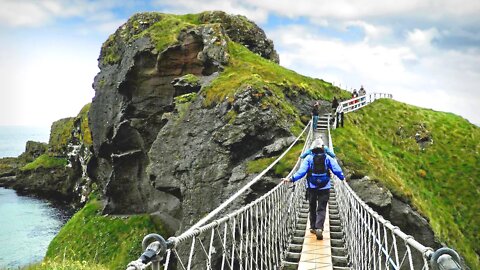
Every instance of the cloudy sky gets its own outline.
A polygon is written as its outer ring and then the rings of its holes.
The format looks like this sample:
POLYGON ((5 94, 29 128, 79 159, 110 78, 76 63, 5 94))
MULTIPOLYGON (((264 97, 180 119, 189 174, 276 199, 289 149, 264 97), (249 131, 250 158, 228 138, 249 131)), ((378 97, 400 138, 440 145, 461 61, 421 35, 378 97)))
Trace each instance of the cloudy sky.
POLYGON ((174 13, 194 13, 206 10, 222 10, 232 13, 245 15, 261 26, 273 41, 280 56, 281 64, 302 74, 327 80, 346 89, 359 88, 362 83, 368 92, 389 92, 398 100, 423 107, 459 114, 475 124, 480 124, 480 55, 480 0, 339 0, 335 1, 319 0, 211 0, 207 1, 191 0, 142 0, 132 1, 98 0, 0 0, 0 125, 24 125, 47 126, 57 119, 76 115, 84 104, 89 103, 94 95, 91 85, 98 70, 97 61, 101 45, 111 33, 134 13, 144 11, 156 11, 174 13))

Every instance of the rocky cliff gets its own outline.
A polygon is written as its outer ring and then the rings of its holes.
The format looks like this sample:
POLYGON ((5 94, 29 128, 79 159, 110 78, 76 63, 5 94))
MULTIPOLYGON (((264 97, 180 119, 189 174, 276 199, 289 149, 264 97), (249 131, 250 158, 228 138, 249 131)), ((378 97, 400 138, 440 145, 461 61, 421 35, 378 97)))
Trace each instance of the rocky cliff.
POLYGON ((279 60, 272 43, 257 25, 242 16, 234 16, 219 12, 206 12, 193 15, 172 15, 157 13, 136 14, 117 30, 103 45, 99 60, 100 71, 94 82, 95 93, 89 117, 93 140, 94 156, 88 165, 89 174, 100 185, 105 203, 103 212, 112 214, 157 213, 174 231, 195 221, 213 209, 252 177, 245 167, 250 160, 263 157, 263 148, 296 134, 303 128, 302 116, 308 115, 313 99, 329 100, 346 93, 321 80, 307 78, 276 65, 279 60))
POLYGON ((27 142, 25 152, 17 158, 8 158, 0 160, 0 186, 12 188, 22 194, 32 194, 55 201, 58 201, 76 206, 80 206, 86 201, 86 197, 90 190, 90 180, 86 174, 86 164, 91 154, 89 149, 92 143, 88 123, 87 115, 91 104, 87 104, 82 110, 77 117, 67 118, 56 121, 52 124, 50 133, 49 144, 30 141, 27 142))

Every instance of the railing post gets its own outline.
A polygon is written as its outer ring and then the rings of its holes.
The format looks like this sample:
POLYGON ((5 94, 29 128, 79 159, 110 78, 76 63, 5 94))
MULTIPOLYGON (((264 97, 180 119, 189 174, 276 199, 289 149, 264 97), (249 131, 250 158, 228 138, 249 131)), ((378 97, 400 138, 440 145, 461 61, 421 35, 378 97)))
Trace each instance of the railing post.
POLYGON ((452 249, 444 247, 437 250, 433 253, 431 259, 430 258, 430 263, 433 269, 434 270, 462 270, 460 259, 459 255, 452 249))
POLYGON ((160 270, 160 262, 164 257, 166 253, 167 249, 167 241, 161 236, 157 234, 149 234, 145 236, 142 242, 142 247, 144 251, 142 255, 136 260, 131 262, 127 266, 126 270, 140 270, 145 269, 146 265, 151 261, 153 270, 160 270), (156 240, 150 243, 148 242, 152 240, 156 240))

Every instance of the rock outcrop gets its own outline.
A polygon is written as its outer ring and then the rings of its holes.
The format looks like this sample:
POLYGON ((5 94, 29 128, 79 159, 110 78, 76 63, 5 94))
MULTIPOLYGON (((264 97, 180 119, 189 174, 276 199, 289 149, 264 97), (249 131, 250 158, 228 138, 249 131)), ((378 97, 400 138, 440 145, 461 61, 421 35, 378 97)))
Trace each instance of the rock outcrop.
MULTIPOLYGON (((224 89, 232 93, 223 99, 209 100, 209 87, 228 67, 230 72, 242 59, 232 59, 232 43, 244 45, 255 60, 256 54, 271 61, 270 66, 279 62, 271 41, 260 28, 243 16, 234 16, 221 12, 205 12, 197 15, 171 15, 156 13, 146 13, 136 14, 117 30, 103 45, 99 60, 100 71, 94 81, 95 94, 89 116, 93 140, 94 155, 88 165, 88 173, 101 188, 105 202, 103 213, 115 214, 152 213, 161 218, 175 231, 197 220, 217 206, 250 179, 245 163, 256 158, 275 155, 292 140, 292 125, 301 125, 300 115, 309 115, 312 102, 322 89, 306 91, 309 85, 300 86, 283 78, 283 82, 268 82, 289 94, 276 94, 264 83, 244 83, 234 89, 224 89), (289 106, 288 110, 279 104, 280 100, 289 106), (172 38, 166 39, 167 34, 172 38)), ((255 191, 259 194, 273 185, 267 181, 256 186, 255 191)), ((253 69, 250 76, 258 81, 260 77, 253 69)), ((236 79, 234 74, 228 78, 222 78, 223 82, 236 79)), ((317 80, 318 85, 331 85, 317 80)))
MULTIPOLYGON (((385 187, 377 181, 371 180, 367 175, 359 179, 351 179, 349 182, 350 187, 356 192, 356 194, 370 206, 387 220, 391 221, 392 224, 399 227, 403 232, 414 237, 415 240, 426 246, 434 248, 438 248, 442 246, 435 237, 435 235, 427 219, 414 210, 410 205, 394 195, 385 187)), ((424 262, 415 258, 414 265, 421 267, 424 262)), ((399 252, 405 252, 404 248, 401 244, 399 247, 399 252)))
POLYGON ((279 57, 274 48, 272 40, 268 39, 262 29, 258 27, 255 23, 240 15, 234 16, 229 15, 221 11, 215 11, 211 12, 204 12, 200 17, 200 21, 204 23, 221 23, 230 39, 243 45, 253 52, 260 55, 265 58, 271 60, 276 63, 279 63, 279 57))
POLYGON ((26 150, 18 158, 2 159, 0 163, 0 186, 3 186, 14 189, 21 194, 33 194, 50 200, 57 201, 69 204, 73 206, 80 206, 86 201, 86 197, 90 191, 90 186, 91 182, 86 173, 86 165, 91 154, 90 148, 91 140, 87 116, 90 105, 85 106, 77 117, 66 118, 55 121, 52 125, 50 134, 49 143, 44 143, 28 141, 26 145, 26 150))

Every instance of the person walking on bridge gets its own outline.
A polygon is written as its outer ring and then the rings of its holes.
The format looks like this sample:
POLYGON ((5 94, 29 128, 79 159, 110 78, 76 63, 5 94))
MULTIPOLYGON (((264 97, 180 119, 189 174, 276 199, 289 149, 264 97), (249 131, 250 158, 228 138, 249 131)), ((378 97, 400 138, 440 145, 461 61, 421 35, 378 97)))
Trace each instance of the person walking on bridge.
MULTIPOLYGON (((324 145, 323 140, 320 138, 318 138, 318 143, 321 144, 322 151, 326 154, 333 158, 337 157, 336 156, 333 151, 328 148, 328 147, 324 145)), ((309 155, 313 155, 312 149, 309 149, 304 152, 304 153, 300 155, 300 158, 303 159, 309 155)))
POLYGON ((312 109, 313 125, 313 130, 316 131, 317 127, 318 120, 319 116, 319 105, 318 101, 316 102, 315 102, 312 109))
POLYGON ((307 175, 307 181, 306 181, 309 205, 310 232, 316 234, 317 240, 323 240, 323 231, 326 213, 326 208, 329 198, 330 187, 332 187, 330 177, 328 170, 332 171, 340 180, 344 180, 345 178, 342 170, 335 159, 325 154, 322 147, 323 143, 322 139, 318 139, 313 142, 311 146, 313 154, 306 156, 298 170, 289 178, 284 178, 281 180, 285 183, 295 182, 307 175))

